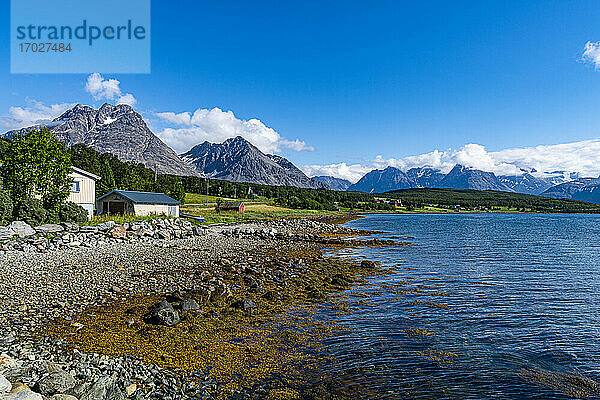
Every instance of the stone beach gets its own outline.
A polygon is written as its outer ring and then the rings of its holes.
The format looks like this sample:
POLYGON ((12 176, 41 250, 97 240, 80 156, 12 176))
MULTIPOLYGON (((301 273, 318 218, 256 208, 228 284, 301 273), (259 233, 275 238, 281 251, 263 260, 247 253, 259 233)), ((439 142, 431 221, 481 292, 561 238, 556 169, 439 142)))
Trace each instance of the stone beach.
MULTIPOLYGON (((127 321, 126 326, 162 325, 166 328, 206 310, 205 318, 220 318, 219 313, 210 308, 211 304, 229 304, 230 309, 250 316, 257 304, 249 298, 238 298, 240 293, 260 294, 264 298, 276 298, 281 294, 263 288, 285 286, 309 266, 301 259, 273 258, 280 266, 271 270, 258 258, 254 260, 247 256, 266 249, 290 247, 294 248, 359 244, 373 245, 386 244, 381 241, 360 241, 345 236, 362 233, 335 225, 308 220, 265 221, 260 223, 201 227, 176 219, 119 225, 108 223, 100 226, 76 228, 67 224, 29 228, 21 224, 9 228, 15 233, 5 240, 0 257, 0 295, 3 307, 0 311, 0 400, 5 399, 206 399, 214 397, 220 383, 208 375, 175 368, 164 368, 141 360, 134 355, 112 356, 83 352, 59 337, 42 334, 42 327, 61 321, 74 335, 85 326, 72 318, 86 310, 100 308, 138 296, 154 296, 159 302, 144 311, 145 315, 127 321)), ((330 279, 332 285, 349 285, 351 277, 330 279)), ((356 267, 366 270, 374 268, 371 264, 356 267)))

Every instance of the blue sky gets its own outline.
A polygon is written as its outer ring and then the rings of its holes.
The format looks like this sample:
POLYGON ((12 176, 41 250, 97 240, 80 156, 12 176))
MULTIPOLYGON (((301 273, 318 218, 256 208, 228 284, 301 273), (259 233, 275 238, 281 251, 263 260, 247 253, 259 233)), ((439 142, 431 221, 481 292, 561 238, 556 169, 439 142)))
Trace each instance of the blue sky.
MULTIPOLYGON (((9 50, 9 1, 1 2, 5 28, 0 29, 0 87, 4 89, 0 101, 0 111, 5 127, 14 122, 11 106, 43 114, 50 105, 81 103, 99 106, 106 100, 107 79, 117 79, 121 96, 129 94, 157 134, 170 127, 163 137, 172 147, 187 147, 197 131, 199 140, 211 135, 212 125, 220 120, 256 139, 264 150, 276 150, 311 173, 328 172, 352 178, 374 166, 411 165, 405 158, 439 150, 443 163, 458 159, 462 150, 477 157, 492 157, 494 163, 511 162, 503 149, 586 141, 572 148, 574 158, 587 154, 586 166, 600 161, 597 153, 584 150, 598 145, 600 118, 600 73, 591 62, 581 62, 586 43, 600 41, 600 5, 591 1, 556 2, 488 1, 458 2, 338 1, 322 2, 270 1, 240 2, 152 1, 151 74, 103 74, 95 98, 85 86, 90 74, 10 74, 9 50), (177 114, 215 108, 235 114, 203 113, 195 123, 177 114), (257 135, 274 135, 278 137, 262 140, 257 135), (260 125, 245 122, 252 119, 260 120, 260 125), (483 147, 462 148, 472 143, 483 147), (187 139, 177 142, 179 133, 187 139)), ((569 160, 556 159, 546 167, 551 168, 569 160)), ((214 132, 214 141, 220 141, 227 132, 214 132)), ((564 153, 550 146, 549 157, 564 153)), ((591 173, 598 172, 583 166, 567 165, 591 173)))

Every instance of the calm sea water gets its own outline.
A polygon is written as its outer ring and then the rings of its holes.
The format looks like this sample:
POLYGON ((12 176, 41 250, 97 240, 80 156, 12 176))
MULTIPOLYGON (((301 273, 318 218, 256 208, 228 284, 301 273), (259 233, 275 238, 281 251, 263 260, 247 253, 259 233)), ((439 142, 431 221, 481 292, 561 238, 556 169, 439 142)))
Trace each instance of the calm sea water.
POLYGON ((342 386, 357 387, 365 398, 470 399, 566 399, 579 397, 598 398, 600 373, 600 216, 586 215, 466 214, 443 215, 374 215, 348 223, 350 227, 387 232, 378 236, 410 235, 415 246, 378 249, 355 249, 343 252, 349 257, 368 257, 389 265, 403 263, 392 275, 370 281, 371 285, 362 289, 372 294, 367 304, 355 303, 338 318, 347 331, 326 341, 326 350, 337 359, 323 372, 335 375, 342 386), (405 294, 390 293, 389 284, 408 290, 405 294))

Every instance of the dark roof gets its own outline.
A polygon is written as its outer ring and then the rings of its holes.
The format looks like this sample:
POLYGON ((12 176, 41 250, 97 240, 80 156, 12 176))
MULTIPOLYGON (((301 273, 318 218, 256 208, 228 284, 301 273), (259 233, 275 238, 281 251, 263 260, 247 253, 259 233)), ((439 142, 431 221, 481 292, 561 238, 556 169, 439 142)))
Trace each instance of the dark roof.
POLYGON ((157 204, 178 205, 183 203, 178 201, 163 193, 162 193, 131 191, 118 190, 114 190, 96 199, 99 200, 111 194, 115 193, 129 200, 134 203, 141 204, 157 204))
POLYGON ((233 208, 237 209, 244 203, 240 202, 224 202, 219 206, 217 207, 224 209, 233 208))

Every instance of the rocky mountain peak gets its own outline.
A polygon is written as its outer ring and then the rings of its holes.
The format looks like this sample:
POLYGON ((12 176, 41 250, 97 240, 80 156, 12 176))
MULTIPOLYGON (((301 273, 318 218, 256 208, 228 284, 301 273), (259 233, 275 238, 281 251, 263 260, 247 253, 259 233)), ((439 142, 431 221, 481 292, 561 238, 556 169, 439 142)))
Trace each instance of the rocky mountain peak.
POLYGON ((316 180, 309 178, 292 163, 283 157, 271 154, 264 154, 255 146, 242 137, 238 136, 226 140, 221 144, 205 142, 195 146, 186 153, 181 154, 182 158, 192 165, 198 173, 206 174, 216 179, 221 179, 238 182, 246 182, 271 185, 280 185, 310 188, 327 188, 325 184, 316 180))
MULTIPOLYGON (((102 153, 108 152, 116 156, 122 161, 140 163, 151 169, 158 168, 159 173, 165 173, 177 175, 198 175, 195 171, 188 165, 170 148, 159 139, 147 126, 141 115, 136 112, 131 106, 123 104, 115 105, 105 103, 98 110, 89 106, 78 104, 55 119, 47 127, 56 134, 57 138, 70 146, 80 143, 84 144, 102 153)), ((6 134, 11 135, 12 131, 6 134)))

